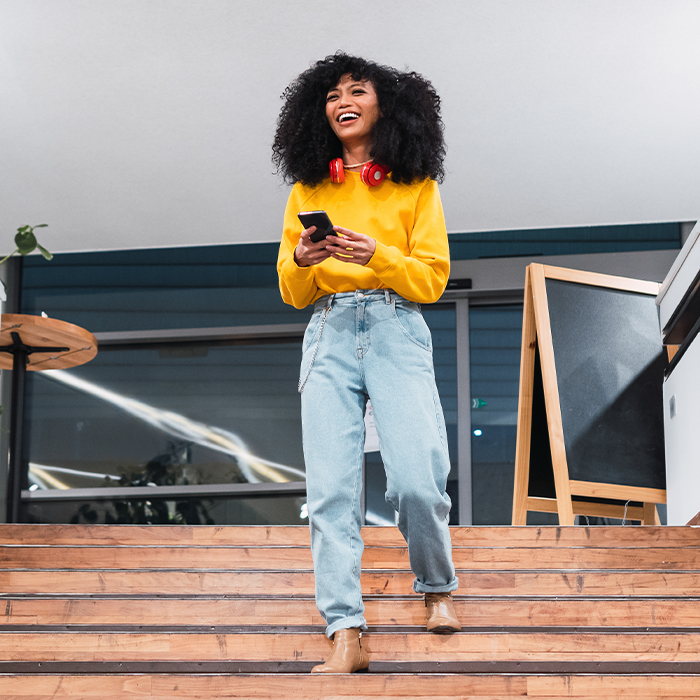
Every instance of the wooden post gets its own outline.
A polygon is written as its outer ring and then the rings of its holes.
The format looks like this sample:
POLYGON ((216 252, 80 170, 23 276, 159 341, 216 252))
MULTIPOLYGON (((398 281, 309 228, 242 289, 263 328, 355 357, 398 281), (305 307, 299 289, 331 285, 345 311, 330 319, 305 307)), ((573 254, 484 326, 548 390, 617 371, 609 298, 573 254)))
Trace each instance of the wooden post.
POLYGON ((560 525, 574 525, 574 517, 569 480, 558 387, 545 281, 544 267, 540 265, 531 265, 531 279, 539 349, 551 452, 556 492, 557 504, 560 525))
POLYGON ((515 477, 512 525, 526 525, 530 458, 533 392, 537 339, 530 273, 529 266, 526 270, 520 375, 515 464, 515 477))

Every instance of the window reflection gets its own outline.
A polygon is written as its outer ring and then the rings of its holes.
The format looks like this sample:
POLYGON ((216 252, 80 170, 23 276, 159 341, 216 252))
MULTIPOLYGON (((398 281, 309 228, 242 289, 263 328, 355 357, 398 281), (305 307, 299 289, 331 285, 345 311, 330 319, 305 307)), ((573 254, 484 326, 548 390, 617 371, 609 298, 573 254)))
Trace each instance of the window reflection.
POLYGON ((306 496, 278 495, 280 496, 203 498, 187 497, 175 499, 119 499, 99 501, 52 501, 23 503, 23 522, 41 523, 114 524, 260 525, 308 525, 308 517, 305 512, 306 496))
POLYGON ((304 480, 298 393, 296 387, 301 342, 289 342, 207 347, 207 353, 162 353, 155 349, 103 349, 91 363, 79 368, 32 374, 28 383, 27 450, 29 457, 29 487, 39 489, 93 488, 97 486, 140 486, 190 484, 284 482, 304 480))

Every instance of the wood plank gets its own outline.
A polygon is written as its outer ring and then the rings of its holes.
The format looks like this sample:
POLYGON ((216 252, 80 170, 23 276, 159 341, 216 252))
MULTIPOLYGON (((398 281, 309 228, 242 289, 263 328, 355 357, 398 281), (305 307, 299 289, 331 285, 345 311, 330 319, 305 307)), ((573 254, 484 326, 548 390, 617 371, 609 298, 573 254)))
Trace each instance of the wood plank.
MULTIPOLYGON (((0 569, 112 569, 227 570, 312 571, 313 566, 310 549, 305 547, 274 548, 220 547, 84 547, 18 546, 7 547, 0 545, 0 569)), ((677 549, 667 547, 629 548, 590 547, 585 549, 532 547, 524 546, 519 548, 459 547, 453 548, 453 560, 456 568, 461 570, 554 568, 597 569, 606 568, 625 569, 700 570, 700 547, 677 549)), ((406 547, 375 547, 365 549, 362 559, 363 570, 410 570, 406 547)))
MULTIPOLYGON (((309 572, 192 572, 172 571, 165 575, 157 571, 75 571, 0 571, 0 590, 6 595, 24 594, 153 595, 213 595, 309 597, 314 595, 313 573, 309 572)), ((527 572, 478 572, 460 571, 460 587, 456 595, 515 596, 633 596, 648 595, 666 597, 697 596, 700 589, 700 572, 653 571, 527 572)), ((366 572, 360 576, 364 595, 406 595, 412 592, 413 574, 401 572, 390 573, 366 572)))
POLYGON ((513 526, 525 526, 527 521, 528 488, 529 482, 533 399, 534 393, 534 380, 537 346, 537 335, 529 265, 526 270, 522 335, 516 443, 512 521, 513 526))
MULTIPOLYGON (((184 526, 0 524, 0 542, 6 544, 51 545, 160 546, 310 546, 309 529, 304 526, 184 526)), ((700 529, 685 526, 667 527, 631 527, 609 526, 562 528, 555 526, 508 527, 504 526, 450 527, 453 546, 518 546, 527 542, 532 546, 599 546, 604 542, 606 546, 637 547, 654 546, 664 542, 668 546, 700 546, 700 529)), ((366 546, 405 546, 405 542, 396 527, 362 527, 362 535, 366 546)))
MULTIPOLYGON (((621 520, 632 521, 644 521, 644 508, 638 507, 609 504, 578 501, 574 499, 572 505, 574 515, 578 515, 592 517, 604 517, 617 518, 621 520)), ((558 513, 558 505, 555 499, 549 498, 529 497, 527 500, 527 507, 529 511, 552 513, 558 513)))
POLYGON ((644 503, 643 507, 644 513, 644 525, 657 526, 661 524, 661 523, 656 503, 651 503, 644 503))
POLYGON ((623 290, 656 296, 660 288, 660 283, 649 281, 578 270, 548 265, 543 265, 544 273, 547 278, 589 285, 623 290))
POLYGON ((572 505, 565 441, 562 420, 551 327, 548 308, 544 266, 533 263, 529 265, 533 294, 538 342, 550 445, 550 451, 554 477, 559 524, 563 526, 574 526, 574 515, 572 505))
MULTIPOLYGON (((412 633, 385 633, 369 632, 363 635, 363 644, 374 662, 462 661, 623 662, 697 662, 700 657, 700 635, 688 633, 599 633, 595 632, 547 633, 537 631, 530 633, 475 632, 450 635, 434 635, 424 631, 412 633)), ((320 630, 315 633, 253 633, 233 634, 211 633, 105 633, 83 632, 0 633, 0 651, 3 661, 123 662, 136 661, 226 661, 318 662, 328 657, 333 644, 320 630)))
POLYGON ((536 568, 540 570, 553 569, 621 569, 694 570, 700 568, 700 549, 687 549, 655 548, 640 549, 602 548, 572 549, 538 548, 523 547, 518 549, 486 548, 454 550, 455 564, 459 569, 529 569, 536 568))
POLYGON ((68 676, 45 675, 39 676, 15 675, 0 676, 0 697, 45 700, 52 698, 109 698, 113 700, 192 698, 199 700, 238 698, 280 698, 293 697, 297 700, 311 700, 341 698, 423 698, 433 700, 452 698, 480 698, 484 700, 506 700, 517 697, 533 700, 595 700, 621 698, 633 698, 637 700, 667 700, 671 698, 697 698, 700 694, 700 677, 671 675, 607 676, 596 675, 518 676, 435 674, 369 674, 322 676, 307 674, 266 674, 197 676, 193 675, 143 675, 109 676, 84 675, 68 676))
POLYGON ((584 675, 580 676, 531 676, 527 682, 527 697, 559 698, 563 697, 572 698, 615 698, 619 697, 630 698, 638 698, 642 695, 653 693, 662 698, 700 697, 700 676, 664 676, 653 679, 647 676, 609 676, 584 675))
POLYGON ((631 500, 654 503, 666 503, 666 490, 629 486, 617 484, 611 484, 574 480, 570 481, 572 494, 580 496, 610 499, 615 499, 624 501, 631 500))
MULTIPOLYGON (((223 626, 236 624, 242 627, 256 625, 324 626, 313 599, 290 599, 220 598, 216 599, 128 598, 105 599, 93 598, 50 599, 17 598, 4 601, 4 615, 0 615, 0 627, 10 625, 121 625, 137 623, 143 625, 202 625, 223 626)), ((455 607, 464 627, 525 627, 529 626, 602 627, 700 627, 700 606, 697 599, 551 599, 509 599, 505 600, 473 599, 467 595, 456 598, 455 607)), ((367 599, 365 615, 369 626, 414 625, 422 626, 425 621, 425 607, 421 597, 414 595, 408 598, 367 599)))

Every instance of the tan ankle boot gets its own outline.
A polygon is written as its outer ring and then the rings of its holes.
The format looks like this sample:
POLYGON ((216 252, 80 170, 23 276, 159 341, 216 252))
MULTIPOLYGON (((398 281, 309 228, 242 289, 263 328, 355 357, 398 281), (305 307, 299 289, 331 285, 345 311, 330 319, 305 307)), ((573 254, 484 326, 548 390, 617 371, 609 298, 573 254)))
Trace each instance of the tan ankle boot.
POLYGON ((462 628, 455 611, 451 593, 426 593, 425 598, 427 625, 427 631, 442 634, 449 634, 455 632, 460 631, 462 628))
POLYGON ((326 662, 313 668, 311 673, 352 673, 359 670, 366 670, 369 665, 369 658, 361 644, 359 628, 351 628, 347 629, 341 629, 335 632, 332 652, 326 662))

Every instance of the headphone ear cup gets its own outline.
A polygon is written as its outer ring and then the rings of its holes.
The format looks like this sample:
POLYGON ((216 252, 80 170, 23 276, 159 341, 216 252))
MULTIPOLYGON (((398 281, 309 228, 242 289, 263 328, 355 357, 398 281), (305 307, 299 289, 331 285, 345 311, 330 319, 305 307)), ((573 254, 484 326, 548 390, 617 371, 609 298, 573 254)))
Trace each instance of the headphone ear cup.
POLYGON ((329 163, 330 177, 332 183, 341 184, 345 181, 343 162, 342 158, 334 158, 329 163))
POLYGON ((370 162, 363 166, 361 173, 361 178, 362 182, 369 186, 377 186, 384 180, 387 174, 387 170, 384 166, 370 162))

